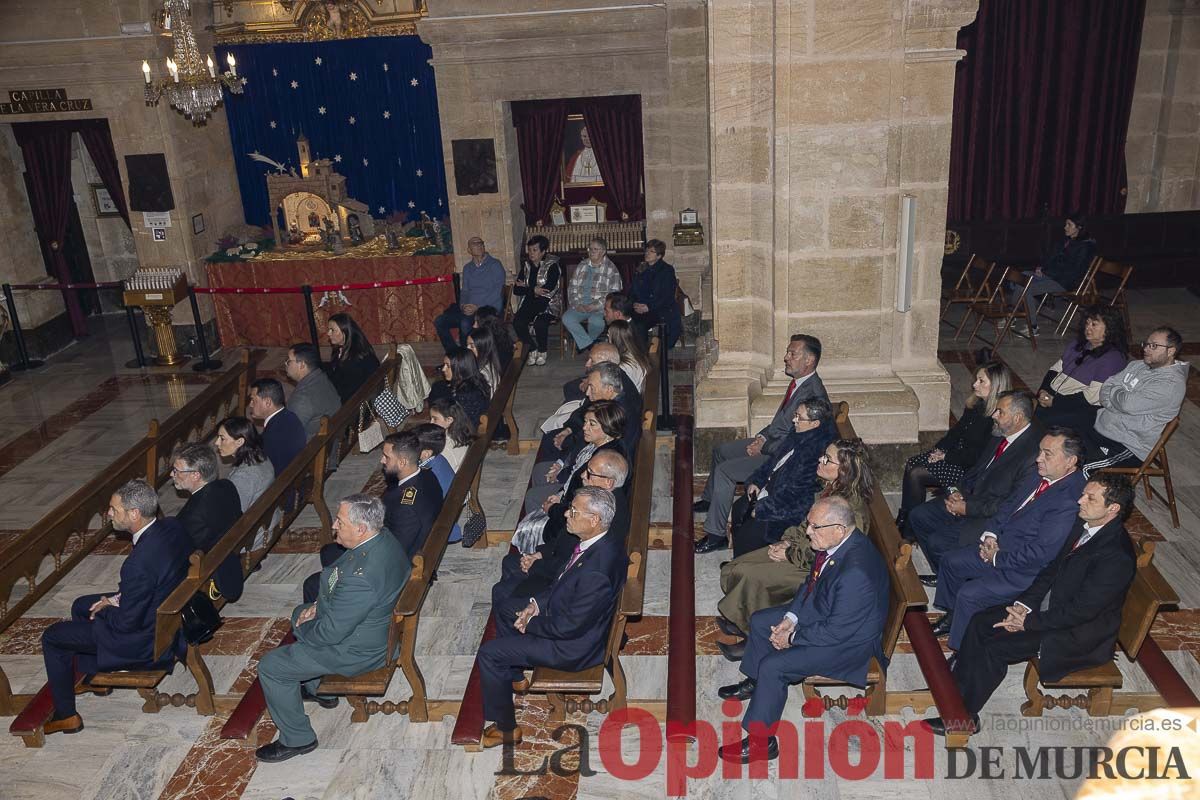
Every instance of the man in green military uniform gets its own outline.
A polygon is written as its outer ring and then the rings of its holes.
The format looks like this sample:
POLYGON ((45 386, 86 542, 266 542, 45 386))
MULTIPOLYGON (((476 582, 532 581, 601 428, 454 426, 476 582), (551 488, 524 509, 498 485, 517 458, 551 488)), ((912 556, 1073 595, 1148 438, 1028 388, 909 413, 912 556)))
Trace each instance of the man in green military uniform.
POLYGON ((336 698, 323 698, 314 694, 321 677, 331 673, 352 676, 379 668, 385 663, 391 611, 412 570, 410 561, 396 537, 382 534, 384 511, 382 501, 368 494, 353 494, 341 500, 333 528, 335 540, 347 550, 320 573, 320 594, 315 603, 298 605, 291 616, 296 642, 270 651, 259 662, 259 678, 272 719, 279 731, 279 739, 257 749, 257 759, 273 763, 311 752, 317 745, 316 735, 303 708, 303 699, 314 699, 324 707, 336 705, 336 698))

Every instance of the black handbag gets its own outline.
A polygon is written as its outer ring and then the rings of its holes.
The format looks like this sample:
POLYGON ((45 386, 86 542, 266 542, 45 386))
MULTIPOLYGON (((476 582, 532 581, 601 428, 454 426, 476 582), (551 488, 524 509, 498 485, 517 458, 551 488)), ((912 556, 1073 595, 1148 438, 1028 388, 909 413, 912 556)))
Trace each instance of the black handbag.
POLYGON ((207 589, 196 592, 181 611, 181 630, 186 641, 191 645, 200 645, 210 640, 223 623, 222 619, 215 605, 213 595, 220 596, 211 580, 207 589))
POLYGON ((461 523, 462 535, 461 545, 466 548, 472 547, 486 534, 487 524, 485 515, 481 512, 475 512, 469 505, 464 508, 463 518, 461 523))

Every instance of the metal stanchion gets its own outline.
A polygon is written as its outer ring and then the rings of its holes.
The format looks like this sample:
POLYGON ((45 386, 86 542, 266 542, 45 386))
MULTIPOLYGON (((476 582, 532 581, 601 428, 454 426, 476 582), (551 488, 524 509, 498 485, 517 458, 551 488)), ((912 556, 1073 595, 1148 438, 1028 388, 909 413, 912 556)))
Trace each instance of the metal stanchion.
POLYGON ((200 363, 194 365, 193 370, 199 372, 218 370, 222 367, 222 361, 210 358, 210 357, 203 325, 201 319, 194 287, 189 285, 187 290, 192 311, 198 342, 200 346, 202 359, 200 363))
POLYGON ((305 309, 309 327, 312 344, 320 351, 320 344, 315 316, 313 308, 312 295, 313 291, 311 285, 305 285, 301 286, 305 304, 305 309))
POLYGON ((673 431, 675 427, 671 406, 673 394, 671 388, 669 362, 669 348, 666 325, 663 321, 657 325, 657 334, 659 338, 659 349, 660 389, 659 393, 660 411, 657 422, 657 430, 664 431, 673 431))
POLYGON ((135 354, 135 358, 124 365, 128 368, 136 368, 143 369, 147 366, 142 345, 140 334, 136 319, 135 306, 125 306, 127 319, 135 354))
POLYGON ((6 283, 2 287, 11 323, 20 361, 19 363, 11 365, 10 369, 15 372, 32 370, 43 366, 45 362, 37 359, 30 359, 18 317, 11 286, 6 283))

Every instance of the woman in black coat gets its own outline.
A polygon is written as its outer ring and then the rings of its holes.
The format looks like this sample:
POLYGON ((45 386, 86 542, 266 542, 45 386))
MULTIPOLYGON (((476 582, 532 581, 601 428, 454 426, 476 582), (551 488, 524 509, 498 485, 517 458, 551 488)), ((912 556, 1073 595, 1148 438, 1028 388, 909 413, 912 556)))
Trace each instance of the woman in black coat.
POLYGON ((551 321, 557 316, 560 303, 554 302, 562 296, 559 287, 561 271, 558 257, 548 253, 550 242, 545 236, 538 235, 531 238, 526 245, 526 256, 513 287, 513 295, 523 298, 520 306, 513 319, 513 326, 519 339, 524 343, 528 354, 527 365, 545 364, 548 351, 548 332, 551 321))
POLYGON ((1007 366, 999 362, 989 362, 978 368, 972 388, 973 392, 957 422, 933 448, 908 459, 903 475, 901 504, 897 517, 897 524, 902 530, 910 510, 925 502, 929 489, 950 487, 960 482, 964 474, 979 458, 992 435, 993 421, 991 417, 1002 393, 1011 389, 1012 379, 1007 366))
POLYGON ((474 354, 464 347, 455 347, 444 357, 442 368, 443 379, 433 384, 428 399, 429 403, 442 399, 450 399, 457 403, 466 414, 472 430, 477 430, 481 417, 486 411, 489 404, 490 389, 486 380, 480 370, 474 354))
POLYGON ((380 366, 380 362, 366 336, 351 316, 345 313, 331 315, 327 327, 327 334, 333 349, 327 373, 335 387, 343 404, 361 387, 380 366))
POLYGON ((666 248, 664 241, 653 239, 646 242, 643 262, 638 266, 632 281, 630 295, 634 305, 633 323, 641 330, 643 341, 647 340, 648 332, 660 323, 666 323, 667 347, 672 347, 679 338, 682 327, 681 315, 675 299, 677 283, 677 277, 673 266, 663 260, 666 248))
MULTIPOLYGON (((1048 293, 1074 291, 1078 288, 1095 255, 1097 245, 1087 232, 1085 219, 1079 214, 1072 214, 1064 221, 1064 239, 1052 245, 1043 258, 1041 265, 1032 272, 1023 272, 1024 277, 1035 276, 1024 299, 1032 325, 1032 333, 1037 336, 1038 330, 1036 311, 1040 303, 1039 298, 1048 293)), ((1018 284, 1010 283, 1012 290, 1019 295, 1022 287, 1018 284)))

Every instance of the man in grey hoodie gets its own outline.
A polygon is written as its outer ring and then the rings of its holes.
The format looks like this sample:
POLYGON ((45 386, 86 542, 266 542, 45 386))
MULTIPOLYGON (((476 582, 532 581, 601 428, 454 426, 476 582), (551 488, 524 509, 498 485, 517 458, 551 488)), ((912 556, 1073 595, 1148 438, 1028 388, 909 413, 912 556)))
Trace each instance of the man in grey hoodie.
POLYGON ((1171 327, 1161 326, 1153 331, 1143 344, 1144 354, 1141 360, 1131 361, 1124 370, 1108 378, 1100 389, 1101 406, 1088 442, 1088 462, 1084 467, 1085 476, 1108 467, 1139 466, 1150 453, 1168 422, 1178 415, 1185 396, 1189 364, 1175 360, 1183 344, 1180 334, 1171 327))

